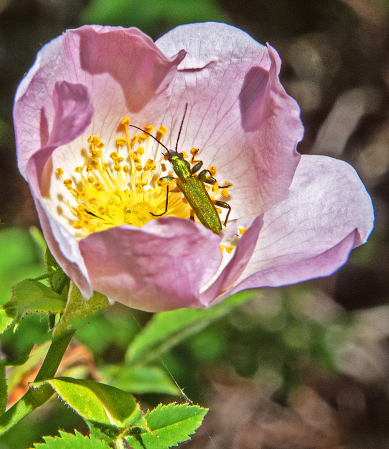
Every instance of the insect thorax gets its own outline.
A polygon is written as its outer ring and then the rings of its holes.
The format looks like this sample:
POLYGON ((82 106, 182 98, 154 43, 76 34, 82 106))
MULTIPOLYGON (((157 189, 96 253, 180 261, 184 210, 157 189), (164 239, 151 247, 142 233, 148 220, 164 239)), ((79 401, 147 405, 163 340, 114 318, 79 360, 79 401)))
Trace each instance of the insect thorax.
POLYGON ((189 162, 184 159, 182 153, 177 153, 173 152, 175 153, 169 155, 169 160, 172 164, 174 170, 177 175, 182 181, 192 175, 189 162))

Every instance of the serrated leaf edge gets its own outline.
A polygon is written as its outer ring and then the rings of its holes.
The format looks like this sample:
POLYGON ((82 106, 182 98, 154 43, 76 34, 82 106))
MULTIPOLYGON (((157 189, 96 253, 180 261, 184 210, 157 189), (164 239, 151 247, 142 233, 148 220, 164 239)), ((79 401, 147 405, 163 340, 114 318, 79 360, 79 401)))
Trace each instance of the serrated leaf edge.
MULTIPOLYGON (((99 440, 96 438, 90 435, 83 435, 75 429, 74 430, 74 434, 60 430, 58 431, 59 435, 51 436, 46 436, 42 437, 45 442, 43 443, 34 443, 34 448, 29 448, 32 449, 38 449, 47 445, 49 441, 53 441, 64 440, 64 435, 69 436, 69 435, 73 437, 78 438, 78 442, 80 441, 80 437, 85 440, 85 439, 89 439, 91 441, 95 440, 97 441, 101 441, 102 445, 105 445, 107 449, 109 449, 109 447, 107 443, 103 440, 99 440)), ((104 448, 104 446, 101 447, 104 448)))

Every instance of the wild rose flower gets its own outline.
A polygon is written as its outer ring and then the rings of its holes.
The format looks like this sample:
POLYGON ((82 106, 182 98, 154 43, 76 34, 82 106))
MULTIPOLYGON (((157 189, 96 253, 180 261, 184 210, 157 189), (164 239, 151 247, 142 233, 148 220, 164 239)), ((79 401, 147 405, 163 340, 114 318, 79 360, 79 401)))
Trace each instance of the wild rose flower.
MULTIPOLYGON (((35 63, 21 83, 16 94, 14 113, 19 169, 30 185, 46 240, 55 258, 88 299, 95 290, 129 306, 150 311, 160 311, 186 307, 206 307, 242 289, 289 284, 332 273, 345 263, 352 248, 366 241, 373 224, 373 212, 370 198, 353 168, 344 162, 321 156, 300 156, 295 149, 303 133, 297 103, 286 94, 279 81, 280 59, 274 48, 262 46, 245 33, 233 27, 215 22, 180 26, 154 42, 136 28, 88 26, 68 31, 42 48, 35 63), (175 181, 165 177, 174 175, 172 166, 166 159, 167 151, 159 142, 174 151, 186 105, 187 109, 178 146, 189 162, 203 161, 207 176, 214 176, 219 183, 207 185, 210 200, 229 203, 231 211, 227 225, 221 232, 214 232, 196 219, 191 221, 191 209, 175 181), (128 125, 141 127, 145 133, 128 125)), ((225 221, 227 210, 220 208, 221 222, 225 221)))

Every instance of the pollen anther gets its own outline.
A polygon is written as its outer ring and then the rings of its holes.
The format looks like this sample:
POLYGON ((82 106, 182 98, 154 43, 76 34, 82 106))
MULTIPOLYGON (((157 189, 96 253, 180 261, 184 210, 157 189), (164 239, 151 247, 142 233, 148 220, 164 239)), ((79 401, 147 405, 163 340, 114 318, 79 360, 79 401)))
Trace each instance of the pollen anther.
POLYGON ((116 140, 116 145, 121 146, 125 145, 127 143, 127 139, 126 139, 123 137, 118 137, 116 140))
MULTIPOLYGON (((144 132, 131 137, 129 124, 131 120, 126 116, 119 122, 124 126, 116 128, 123 134, 116 137, 110 142, 103 142, 99 136, 90 135, 87 141, 90 147, 80 152, 85 157, 84 161, 74 168, 74 173, 78 174, 77 178, 64 178, 64 170, 59 166, 54 172, 75 199, 68 201, 69 208, 74 217, 71 224, 76 233, 77 238, 82 238, 82 233, 87 234, 125 224, 136 226, 143 226, 149 221, 162 216, 174 216, 189 219, 191 214, 195 215, 181 191, 176 184, 173 167, 162 160, 169 160, 168 155, 161 146, 163 136, 167 134, 166 126, 155 128, 150 124, 144 126, 144 132), (152 132, 157 129, 156 137, 152 138, 152 132)), ((216 203, 215 195, 228 196, 228 183, 222 190, 216 183, 211 186, 205 182, 204 187, 208 191, 212 201, 216 203)), ((194 147, 190 151, 191 159, 189 163, 193 165, 200 150, 194 147)), ((207 169, 212 176, 216 173, 216 167, 212 166, 207 169)), ((187 154, 182 150, 182 157, 188 158, 187 154)), ((227 252, 231 247, 225 247, 227 252)), ((217 208, 218 214, 222 211, 217 208)))
POLYGON ((212 176, 215 176, 217 171, 217 167, 215 166, 210 166, 208 169, 212 176))
POLYGON ((123 125, 127 125, 130 124, 130 119, 126 116, 121 120, 121 124, 123 125))

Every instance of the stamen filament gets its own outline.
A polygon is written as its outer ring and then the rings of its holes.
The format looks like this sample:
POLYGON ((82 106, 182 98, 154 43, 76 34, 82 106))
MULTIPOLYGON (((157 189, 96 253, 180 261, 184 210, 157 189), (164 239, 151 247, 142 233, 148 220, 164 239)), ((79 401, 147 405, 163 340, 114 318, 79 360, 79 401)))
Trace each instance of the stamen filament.
MULTIPOLYGON (((148 134, 144 133, 130 138, 128 126, 130 122, 129 117, 124 117, 121 123, 124 127, 125 137, 118 136, 115 141, 115 151, 108 151, 99 136, 90 136, 87 140, 89 144, 89 154, 81 165, 75 168, 74 172, 80 177, 75 186, 71 178, 65 178, 63 168, 56 169, 56 174, 73 197, 75 202, 67 201, 68 206, 75 218, 73 222, 73 228, 84 233, 89 233, 125 224, 142 226, 159 215, 172 215, 184 218, 189 218, 189 207, 181 204, 182 193, 178 190, 169 193, 168 206, 165 214, 167 198, 166 181, 160 179, 162 171, 167 168, 161 164, 161 146, 160 141, 153 144, 154 140, 150 139, 148 134), (127 157, 123 156, 123 149, 126 145, 127 151, 127 157), (110 155, 108 164, 105 159, 106 154, 110 155), (149 157, 153 154, 158 157, 149 157)), ((161 138, 167 133, 166 127, 159 127, 157 135, 161 138)), ((150 133, 154 130, 150 124, 143 129, 150 133)))

